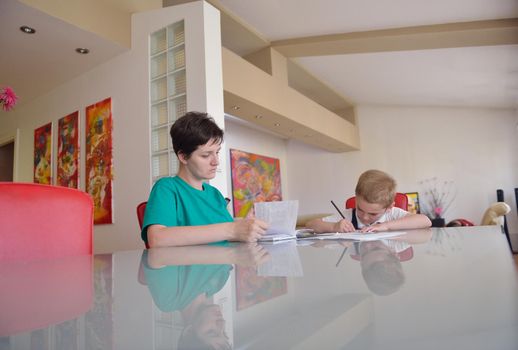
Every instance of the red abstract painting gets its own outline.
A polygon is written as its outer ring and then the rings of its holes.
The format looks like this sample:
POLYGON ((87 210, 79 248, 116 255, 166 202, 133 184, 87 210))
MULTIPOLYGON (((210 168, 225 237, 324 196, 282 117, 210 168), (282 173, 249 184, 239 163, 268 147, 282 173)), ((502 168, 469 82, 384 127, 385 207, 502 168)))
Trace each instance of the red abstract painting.
POLYGON ((94 203, 94 224, 106 224, 113 223, 112 182, 112 126, 111 97, 100 102, 86 107, 86 164, 85 168, 86 180, 86 192, 92 196, 94 203))
POLYGON ((79 113, 76 111, 58 120, 58 142, 57 165, 56 185, 73 188, 79 188, 79 113))
POLYGON ((48 123, 34 130, 34 183, 47 184, 51 184, 52 165, 51 161, 52 139, 52 123, 48 123))

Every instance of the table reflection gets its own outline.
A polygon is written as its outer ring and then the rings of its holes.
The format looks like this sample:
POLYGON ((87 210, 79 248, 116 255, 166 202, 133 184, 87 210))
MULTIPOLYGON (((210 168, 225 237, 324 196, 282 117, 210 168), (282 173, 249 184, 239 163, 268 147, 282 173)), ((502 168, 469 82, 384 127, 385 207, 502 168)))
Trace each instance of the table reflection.
MULTIPOLYGON (((30 309, 35 307, 48 317, 60 301, 26 302, 21 276, 29 276, 33 282, 38 269, 26 268, 21 274, 22 265, 1 269, 3 286, 10 286, 11 301, 28 306, 18 314, 3 312, 0 318, 0 349, 193 349, 207 348, 224 349, 446 349, 514 349, 518 343, 518 278, 505 238, 496 227, 473 227, 417 230, 391 240, 364 242, 336 241, 294 241, 275 244, 223 244, 189 247, 161 248, 94 256, 90 269, 72 268, 58 272, 59 280, 76 273, 76 278, 90 280, 90 303, 75 315, 27 328, 14 328, 17 319, 31 320, 30 309)), ((51 284, 55 291, 61 284, 41 275, 38 284, 40 290, 51 284)), ((2 311, 9 310, 5 301, 9 288, 1 288, 2 311)), ((64 301, 70 301, 84 294, 76 287, 64 301)), ((56 267, 74 265, 58 260, 51 263, 56 267)))

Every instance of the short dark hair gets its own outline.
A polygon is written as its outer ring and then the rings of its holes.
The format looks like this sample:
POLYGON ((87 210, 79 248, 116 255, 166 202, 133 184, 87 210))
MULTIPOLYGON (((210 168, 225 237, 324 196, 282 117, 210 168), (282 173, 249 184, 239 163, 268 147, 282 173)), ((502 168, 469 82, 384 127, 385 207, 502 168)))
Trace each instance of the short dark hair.
POLYGON ((213 118, 206 113, 200 112, 187 112, 187 113, 175 121, 170 130, 170 134, 172 141, 174 151, 177 156, 181 152, 187 159, 200 145, 204 145, 212 139, 216 142, 220 144, 223 142, 223 137, 224 133, 222 129, 218 127, 213 118))

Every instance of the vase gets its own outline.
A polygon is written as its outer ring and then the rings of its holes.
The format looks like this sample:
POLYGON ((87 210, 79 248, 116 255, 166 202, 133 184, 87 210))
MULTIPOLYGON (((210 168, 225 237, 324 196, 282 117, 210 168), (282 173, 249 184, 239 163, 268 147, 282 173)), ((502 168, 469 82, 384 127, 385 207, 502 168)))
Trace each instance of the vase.
POLYGON ((432 225, 432 227, 445 227, 445 219, 443 218, 439 217, 437 218, 431 219, 432 225))

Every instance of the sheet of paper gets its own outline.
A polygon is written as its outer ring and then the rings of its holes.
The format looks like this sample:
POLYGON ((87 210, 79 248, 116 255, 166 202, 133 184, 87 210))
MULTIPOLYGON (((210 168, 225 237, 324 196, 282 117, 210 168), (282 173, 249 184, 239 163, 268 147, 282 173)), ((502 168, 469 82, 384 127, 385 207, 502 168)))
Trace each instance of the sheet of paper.
POLYGON ((289 235, 295 237, 296 232, 295 231, 296 223, 298 212, 298 200, 291 200, 289 201, 259 202, 254 204, 255 217, 268 223, 269 227, 264 237, 264 240, 268 240, 268 236, 275 235, 289 235))
POLYGON ((347 233, 333 233, 319 234, 303 239, 322 240, 346 240, 367 241, 387 239, 399 236, 406 234, 406 231, 386 231, 388 232, 366 233, 357 232, 347 233))
POLYGON ((303 276, 302 264, 298 252, 296 241, 287 241, 274 244, 264 244, 262 245, 268 252, 271 258, 257 267, 257 274, 260 276, 303 276))

